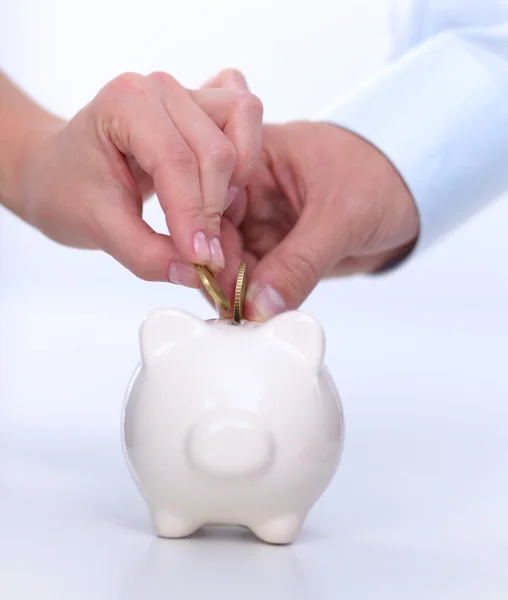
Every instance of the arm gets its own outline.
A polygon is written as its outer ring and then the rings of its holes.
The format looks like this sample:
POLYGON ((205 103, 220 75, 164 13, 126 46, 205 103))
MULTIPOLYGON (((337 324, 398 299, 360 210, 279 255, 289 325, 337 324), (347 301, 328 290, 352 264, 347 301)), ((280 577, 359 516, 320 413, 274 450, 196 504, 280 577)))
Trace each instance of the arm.
POLYGON ((34 102, 0 71, 0 203, 19 216, 21 211, 18 200, 19 196, 18 188, 19 174, 24 150, 39 133, 46 129, 57 126, 63 123, 34 102))
POLYGON ((0 73, 0 203, 53 240, 72 247, 104 250, 141 279, 201 287, 193 264, 204 264, 217 271, 225 267, 221 240, 221 217, 225 207, 240 186, 245 186, 255 169, 260 156, 263 106, 258 99, 250 93, 233 91, 226 80, 221 88, 210 90, 188 90, 167 73, 153 73, 147 76, 127 72, 106 84, 90 102, 68 121, 62 121, 40 107, 0 73), (143 201, 155 192, 163 211, 170 235, 155 232, 143 219, 143 201))
POLYGON ((420 231, 417 248, 421 249, 428 246, 478 211, 508 188, 508 4, 501 0, 491 0, 478 7, 467 6, 459 0, 444 2, 412 2, 410 14, 395 27, 395 59, 372 78, 335 103, 320 116, 356 133, 369 141, 384 153, 403 177, 414 198, 420 217, 420 231))

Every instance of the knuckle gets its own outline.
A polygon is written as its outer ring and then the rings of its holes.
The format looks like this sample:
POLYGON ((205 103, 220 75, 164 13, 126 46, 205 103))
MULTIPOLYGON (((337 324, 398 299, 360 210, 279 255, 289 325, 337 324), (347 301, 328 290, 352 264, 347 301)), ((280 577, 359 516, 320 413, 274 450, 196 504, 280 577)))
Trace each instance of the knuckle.
POLYGON ((148 264, 141 251, 141 253, 135 256, 130 256, 124 259, 127 268, 138 278, 147 282, 149 279, 147 275, 147 270, 146 266, 148 264))
POLYGON ((115 98, 121 98, 127 96, 146 94, 147 92, 147 82, 145 77, 141 74, 130 72, 126 72, 116 77, 103 88, 104 93, 115 98))
POLYGON ((226 68, 221 71, 221 75, 227 76, 238 77, 243 77, 242 73, 238 69, 230 67, 226 68))
POLYGON ((202 221, 203 217, 203 209, 199 203, 199 199, 188 197, 183 203, 183 205, 186 218, 193 222, 202 221))
POLYGON ((198 170, 198 161, 195 155, 185 142, 175 142, 170 145, 168 152, 168 157, 171 167, 183 173, 195 174, 198 170))
POLYGON ((284 281, 286 287, 292 296, 299 297, 303 291, 307 291, 317 283, 319 276, 316 266, 317 252, 311 248, 305 251, 293 249, 290 256, 280 256, 279 263, 282 269, 284 281))
POLYGON ((160 84, 165 87, 174 87, 175 85, 179 85, 174 77, 168 73, 163 71, 153 71, 148 77, 149 79, 154 81, 160 84))
POLYGON ((262 119, 263 114, 264 110, 264 106, 260 98, 254 94, 247 92, 240 92, 237 99, 237 103, 240 109, 246 112, 250 115, 254 115, 260 119, 262 119))
POLYGON ((101 131, 108 136, 114 135, 117 143, 120 136, 124 138, 130 127, 130 116, 132 112, 132 100, 143 103, 150 94, 146 78, 142 75, 132 72, 126 72, 118 76, 105 85, 98 93, 92 104, 91 113, 100 125, 101 131), (118 135, 119 131, 124 133, 118 135))
MULTIPOLYGON (((205 225, 205 218, 203 208, 200 197, 196 197, 195 195, 189 193, 181 196, 178 201, 178 205, 174 213, 174 219, 176 216, 176 221, 181 223, 186 222, 191 224, 198 229, 202 229, 205 225)), ((168 222, 168 227, 171 231, 171 223, 168 222)))
POLYGON ((220 228, 222 216, 222 212, 212 207, 205 207, 204 211, 207 222, 208 227, 214 231, 220 231, 220 228))
POLYGON ((138 278, 145 281, 153 281, 155 276, 156 269, 154 269, 154 265, 157 265, 157 257, 156 253, 152 247, 139 244, 132 248, 124 249, 123 256, 119 257, 121 263, 138 278))
POLYGON ((237 180, 245 184, 252 180, 257 170, 258 166, 255 160, 255 157, 250 154, 243 156, 239 157, 238 160, 237 169, 235 173, 237 180))
POLYGON ((215 169, 222 171, 233 171, 237 158, 237 152, 233 144, 227 141, 217 141, 211 144, 210 144, 207 150, 207 160, 213 167, 215 169))
POLYGON ((257 169, 259 161, 261 157, 261 130, 263 118, 263 106, 258 97, 247 92, 240 92, 236 100, 236 110, 241 116, 242 123, 248 123, 248 128, 249 136, 242 145, 237 162, 235 176, 242 182, 247 182, 253 177, 257 169))
POLYGON ((235 68, 226 68, 220 72, 219 78, 224 81, 229 81, 234 83, 238 85, 245 86, 245 80, 243 75, 241 71, 235 68))

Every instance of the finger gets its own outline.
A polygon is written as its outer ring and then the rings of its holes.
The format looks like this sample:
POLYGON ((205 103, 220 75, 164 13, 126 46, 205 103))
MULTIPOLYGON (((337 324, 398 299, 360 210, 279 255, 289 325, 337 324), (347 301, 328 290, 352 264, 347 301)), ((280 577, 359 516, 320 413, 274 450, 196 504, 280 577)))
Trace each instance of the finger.
POLYGON ((230 181, 236 165, 237 153, 235 146, 214 122, 193 99, 192 95, 173 78, 165 73, 153 73, 150 77, 158 87, 162 102, 169 116, 178 129, 198 160, 205 221, 205 229, 210 247, 213 266, 219 269, 225 267, 223 251, 220 242, 220 221, 226 205, 230 181))
POLYGON ((233 314, 233 305, 236 280, 239 265, 242 259, 243 249, 243 243, 238 231, 227 218, 223 218, 221 225, 221 239, 223 246, 226 259, 226 263, 225 268, 216 274, 216 279, 224 290, 231 304, 231 311, 221 311, 221 318, 232 318, 233 314))
POLYGON ((230 68, 224 70, 206 82, 200 89, 223 88, 237 90, 249 91, 249 88, 246 79, 242 73, 235 69, 230 68))
POLYGON ((135 74, 126 74, 115 79, 99 93, 93 107, 100 135, 104 136, 124 155, 134 157, 141 168, 153 178, 155 190, 165 215, 168 227, 177 249, 186 260, 193 263, 206 264, 210 261, 210 250, 205 234, 205 220, 201 195, 198 160, 168 115, 152 85, 145 77, 135 74))
POLYGON ((233 188, 232 192, 237 192, 239 188, 248 184, 256 171, 261 157, 263 114, 263 105, 259 98, 247 92, 222 89, 212 89, 205 91, 198 90, 190 92, 191 96, 200 107, 215 123, 224 133, 236 149, 236 163, 230 179, 230 184, 233 188))
POLYGON ((245 188, 240 188, 237 194, 235 194, 234 201, 227 206, 224 214, 223 219, 227 217, 235 227, 239 227, 243 220, 244 220, 247 213, 248 205, 248 200, 247 193, 245 188))
POLYGON ((194 269, 182 258, 170 236, 157 233, 143 220, 140 214, 121 211, 111 208, 101 210, 99 241, 100 247, 141 280, 156 282, 168 282, 193 288, 200 288, 200 282, 194 269))
MULTIPOLYGON (((223 218, 222 223, 221 239, 223 242, 224 250, 226 257, 226 268, 216 275, 217 280, 223 288, 231 304, 231 311, 221 313, 221 318, 233 318, 233 307, 235 290, 239 267, 241 262, 246 262, 247 266, 248 274, 252 272, 257 264, 258 260, 254 255, 248 252, 244 251, 241 236, 238 231, 229 220, 228 218, 223 218)), ((213 302, 205 291, 204 293, 205 297, 214 306, 213 302)))
POLYGON ((301 218, 287 236, 271 251, 261 259, 254 272, 247 292, 246 315, 251 320, 264 321, 288 309, 297 309, 303 302, 322 278, 340 259, 346 248, 341 239, 340 227, 333 228, 332 222, 337 220, 322 212, 308 210, 301 214, 301 218))

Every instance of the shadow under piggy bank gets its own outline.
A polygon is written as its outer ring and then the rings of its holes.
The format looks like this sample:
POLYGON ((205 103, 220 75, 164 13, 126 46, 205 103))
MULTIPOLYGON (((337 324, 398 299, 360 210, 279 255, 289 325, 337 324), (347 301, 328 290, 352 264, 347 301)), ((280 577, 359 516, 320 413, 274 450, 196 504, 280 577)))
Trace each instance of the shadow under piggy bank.
POLYGON ((244 528, 213 527, 201 529, 191 537, 181 540, 154 539, 151 543, 145 558, 126 583, 122 600, 166 600, 170 598, 220 598, 224 600, 260 600, 290 598, 294 600, 306 600, 312 597, 297 554, 292 546, 275 546, 263 544, 244 528))

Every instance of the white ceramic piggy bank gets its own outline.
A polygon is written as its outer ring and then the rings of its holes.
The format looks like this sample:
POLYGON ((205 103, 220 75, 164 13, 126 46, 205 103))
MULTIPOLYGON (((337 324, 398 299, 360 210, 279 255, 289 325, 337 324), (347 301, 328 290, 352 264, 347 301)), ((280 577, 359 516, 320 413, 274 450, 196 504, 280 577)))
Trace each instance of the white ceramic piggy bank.
POLYGON ((333 381, 323 363, 324 333, 314 318, 298 311, 287 312, 265 323, 244 322, 238 325, 226 320, 202 320, 181 310, 162 309, 154 312, 143 322, 140 334, 142 361, 129 386, 124 411, 124 449, 131 472, 149 508, 155 532, 162 537, 185 537, 204 525, 216 524, 246 526, 260 539, 270 543, 290 544, 297 536, 308 512, 329 485, 338 467, 343 450, 344 426, 341 401, 333 381))

